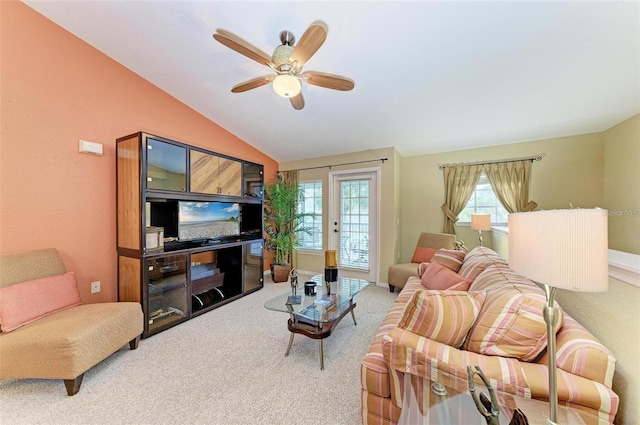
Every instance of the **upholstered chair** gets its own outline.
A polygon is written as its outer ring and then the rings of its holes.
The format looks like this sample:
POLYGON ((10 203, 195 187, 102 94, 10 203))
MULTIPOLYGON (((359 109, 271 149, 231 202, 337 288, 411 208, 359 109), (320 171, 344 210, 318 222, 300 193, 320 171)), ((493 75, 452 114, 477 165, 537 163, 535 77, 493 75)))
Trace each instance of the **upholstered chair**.
POLYGON ((455 249, 456 236, 452 234, 423 232, 419 236, 411 262, 407 263, 401 263, 390 266, 388 272, 389 291, 394 292, 395 288, 402 289, 410 276, 418 276, 418 265, 423 262, 428 262, 435 253, 440 249, 455 249))

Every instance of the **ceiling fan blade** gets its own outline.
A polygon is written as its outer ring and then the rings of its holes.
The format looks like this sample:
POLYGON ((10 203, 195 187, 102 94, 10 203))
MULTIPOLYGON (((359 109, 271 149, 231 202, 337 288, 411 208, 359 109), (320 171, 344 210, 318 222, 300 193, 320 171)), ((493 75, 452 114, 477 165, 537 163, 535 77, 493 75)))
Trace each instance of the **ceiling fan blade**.
POLYGON ((217 33, 213 34, 214 39, 229 48, 261 64, 274 68, 270 55, 233 34, 225 30, 217 29, 217 33))
POLYGON ((266 75, 264 76, 258 77, 236 85, 231 89, 231 92, 236 93, 244 92, 267 84, 271 82, 275 79, 276 75, 266 75))
POLYGON ((348 91, 353 89, 355 85, 354 81, 348 78, 337 75, 313 71, 307 71, 300 75, 306 83, 326 88, 343 91, 348 91))
POLYGON ((297 67, 300 68, 309 60, 322 45, 326 39, 328 27, 323 21, 316 21, 306 30, 295 47, 291 55, 291 61, 297 61, 298 63, 297 67))
POLYGON ((295 96, 290 98, 291 105, 292 105, 294 109, 299 110, 303 109, 305 104, 303 96, 302 91, 297 95, 295 96))

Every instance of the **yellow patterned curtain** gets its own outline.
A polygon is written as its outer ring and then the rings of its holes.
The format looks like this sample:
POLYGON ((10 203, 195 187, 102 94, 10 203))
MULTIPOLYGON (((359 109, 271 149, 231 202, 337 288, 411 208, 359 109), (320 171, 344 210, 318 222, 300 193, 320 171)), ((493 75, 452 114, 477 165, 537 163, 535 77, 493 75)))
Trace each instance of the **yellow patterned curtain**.
POLYGON ((531 211, 537 207, 536 203, 528 200, 531 164, 530 160, 517 161, 501 163, 487 164, 483 167, 494 193, 505 208, 510 213, 531 211))
POLYGON ((444 213, 444 233, 455 234, 455 224, 458 220, 458 215, 465 207, 472 195, 479 180, 482 170, 483 165, 460 165, 458 166, 451 166, 445 167, 443 171, 445 188, 445 202, 441 208, 444 213))
MULTIPOLYGON (((299 185, 299 170, 289 170, 287 171, 283 171, 279 172, 283 182, 288 185, 297 186, 299 185)), ((287 260, 293 269, 297 268, 297 257, 295 251, 289 255, 289 257, 287 260)), ((294 214, 298 209, 297 200, 293 208, 294 208, 294 214)), ((290 224, 295 227, 295 222, 290 224)))

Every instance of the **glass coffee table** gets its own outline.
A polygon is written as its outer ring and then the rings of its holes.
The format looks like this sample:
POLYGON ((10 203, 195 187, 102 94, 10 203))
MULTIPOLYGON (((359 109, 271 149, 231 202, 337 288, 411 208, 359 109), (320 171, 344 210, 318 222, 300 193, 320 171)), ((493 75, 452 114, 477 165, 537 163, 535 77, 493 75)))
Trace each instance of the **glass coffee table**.
POLYGON ((296 293, 300 300, 290 303, 291 290, 277 296, 265 302, 265 308, 289 314, 288 327, 290 334, 290 340, 285 355, 288 356, 293 342, 294 335, 297 333, 319 341, 320 365, 321 370, 324 370, 323 340, 329 336, 343 317, 350 313, 356 326, 357 325, 354 313, 356 305, 355 296, 371 283, 362 279, 339 277, 337 282, 331 283, 331 292, 328 296, 322 275, 316 275, 310 280, 316 283, 315 291, 316 295, 304 295, 304 282, 299 283, 296 293), (334 304, 325 309, 315 302, 321 298, 329 297, 334 304))

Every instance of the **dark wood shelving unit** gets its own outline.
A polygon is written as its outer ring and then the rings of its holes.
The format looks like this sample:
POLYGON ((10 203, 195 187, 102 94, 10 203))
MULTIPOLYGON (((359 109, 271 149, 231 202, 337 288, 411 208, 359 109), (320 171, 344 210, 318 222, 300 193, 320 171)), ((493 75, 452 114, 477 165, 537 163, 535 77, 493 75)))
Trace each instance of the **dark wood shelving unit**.
POLYGON ((262 223, 264 173, 262 165, 223 155, 143 132, 139 132, 116 140, 118 295, 119 301, 133 301, 141 303, 145 320, 143 337, 147 337, 255 291, 263 287, 263 254, 262 223), (230 217, 201 224, 194 217, 192 227, 187 228, 187 218, 181 219, 180 207, 206 205, 224 212, 230 217))

